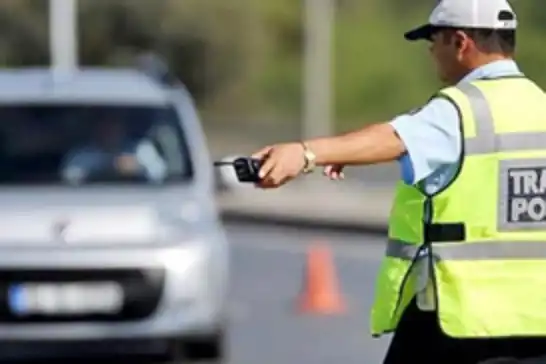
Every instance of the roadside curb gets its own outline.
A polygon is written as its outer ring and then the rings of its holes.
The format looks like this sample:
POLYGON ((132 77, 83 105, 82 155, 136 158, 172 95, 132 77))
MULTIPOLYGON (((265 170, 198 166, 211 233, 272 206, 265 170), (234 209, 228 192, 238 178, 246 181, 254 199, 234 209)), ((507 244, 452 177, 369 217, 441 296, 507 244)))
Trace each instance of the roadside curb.
POLYGON ((216 200, 219 212, 224 221, 228 222, 305 228, 310 229, 334 230, 382 234, 386 234, 390 210, 390 203, 393 197, 393 189, 377 186, 364 186, 360 184, 350 183, 339 184, 317 180, 309 180, 295 183, 282 189, 264 190, 253 188, 244 188, 227 191, 218 194, 216 200))
POLYGON ((387 233, 387 225, 386 221, 371 221, 364 219, 360 222, 344 220, 320 219, 312 217, 276 214, 228 210, 221 210, 222 221, 234 223, 246 223, 258 225, 271 225, 291 227, 299 227, 309 229, 334 230, 339 231, 362 233, 370 233, 383 235, 387 233))

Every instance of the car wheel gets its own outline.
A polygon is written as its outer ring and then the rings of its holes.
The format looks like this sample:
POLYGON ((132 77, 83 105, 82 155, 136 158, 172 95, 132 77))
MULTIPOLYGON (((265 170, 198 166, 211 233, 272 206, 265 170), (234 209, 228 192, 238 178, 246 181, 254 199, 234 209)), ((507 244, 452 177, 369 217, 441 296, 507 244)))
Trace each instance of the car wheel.
POLYGON ((218 363, 223 363, 226 359, 227 355, 226 340, 226 329, 221 329, 210 335, 188 338, 179 339, 174 342, 174 346, 173 361, 180 361, 189 360, 192 361, 204 361, 218 363))

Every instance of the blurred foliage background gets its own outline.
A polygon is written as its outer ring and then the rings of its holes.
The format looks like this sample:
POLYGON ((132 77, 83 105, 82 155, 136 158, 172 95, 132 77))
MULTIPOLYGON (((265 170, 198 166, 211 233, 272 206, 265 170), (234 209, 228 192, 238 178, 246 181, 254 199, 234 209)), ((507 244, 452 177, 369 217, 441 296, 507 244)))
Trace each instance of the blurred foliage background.
MULTIPOLYGON (((85 65, 121 65, 130 63, 133 55, 141 49, 154 49, 170 60, 172 66, 196 97, 208 129, 237 126, 275 131, 283 130, 287 137, 297 135, 301 118, 302 90, 303 1, 293 0, 79 0, 80 62, 85 65)), ((340 131, 374 120, 390 118, 425 101, 438 86, 425 43, 407 43, 402 38, 403 31, 425 22, 436 0, 337 0, 333 61, 335 124, 340 131)), ((1 0, 0 5, 0 66, 26 66, 43 65, 49 63, 47 0, 1 0)), ((543 0, 512 0, 521 24, 518 37, 518 59, 524 72, 546 87, 546 74, 543 70, 546 60, 546 8, 543 0)))

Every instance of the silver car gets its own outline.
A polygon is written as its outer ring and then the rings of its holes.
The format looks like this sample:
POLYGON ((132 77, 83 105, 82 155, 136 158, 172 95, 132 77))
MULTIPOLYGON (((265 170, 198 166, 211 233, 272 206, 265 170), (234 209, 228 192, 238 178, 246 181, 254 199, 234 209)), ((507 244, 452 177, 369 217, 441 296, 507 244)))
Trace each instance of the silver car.
POLYGON ((186 358, 219 361, 223 358, 226 329, 226 297, 229 280, 228 246, 214 197, 214 175, 201 125, 190 95, 182 85, 157 70, 147 73, 137 69, 81 69, 75 72, 55 73, 47 69, 0 70, 0 344, 18 355, 16 347, 23 347, 22 356, 43 354, 92 355, 96 353, 138 353, 167 354, 175 359, 186 358))

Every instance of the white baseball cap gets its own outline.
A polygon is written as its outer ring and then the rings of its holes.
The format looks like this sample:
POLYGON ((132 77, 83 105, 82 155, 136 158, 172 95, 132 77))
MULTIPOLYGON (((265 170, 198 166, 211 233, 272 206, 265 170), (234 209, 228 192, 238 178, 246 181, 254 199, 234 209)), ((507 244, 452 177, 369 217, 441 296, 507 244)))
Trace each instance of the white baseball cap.
POLYGON ((404 37, 408 40, 413 41, 421 39, 430 39, 431 35, 434 30, 439 28, 478 29, 500 29, 511 30, 516 29, 517 25, 516 15, 507 0, 439 0, 436 6, 430 15, 428 23, 405 33, 404 37))

